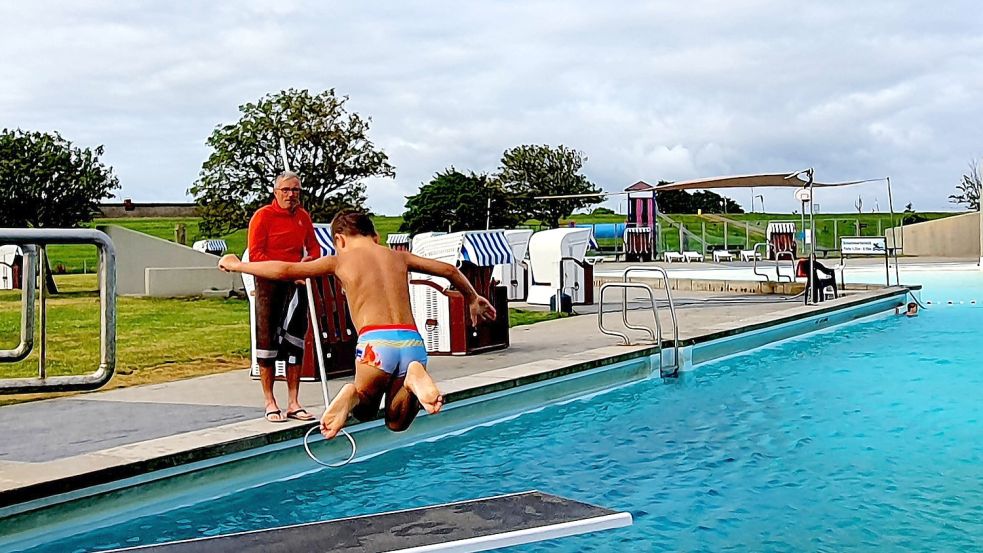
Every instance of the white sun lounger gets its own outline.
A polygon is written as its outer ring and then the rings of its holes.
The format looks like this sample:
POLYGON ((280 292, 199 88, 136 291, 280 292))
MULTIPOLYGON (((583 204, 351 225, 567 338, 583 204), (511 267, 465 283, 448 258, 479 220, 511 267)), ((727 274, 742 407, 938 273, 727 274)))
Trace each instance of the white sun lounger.
POLYGON ((693 251, 687 251, 683 252, 683 256, 686 262, 700 262, 704 261, 704 257, 701 253, 693 251))
POLYGON ((733 261, 735 257, 729 251, 723 250, 715 250, 712 254, 714 262, 733 261))
POLYGON ((761 254, 753 250, 740 250, 740 257, 741 261, 745 261, 747 262, 752 261, 756 259, 760 261, 762 259, 761 254))
POLYGON ((676 252, 667 251, 663 253, 663 260, 669 263, 676 262, 682 262, 686 261, 684 255, 676 252))

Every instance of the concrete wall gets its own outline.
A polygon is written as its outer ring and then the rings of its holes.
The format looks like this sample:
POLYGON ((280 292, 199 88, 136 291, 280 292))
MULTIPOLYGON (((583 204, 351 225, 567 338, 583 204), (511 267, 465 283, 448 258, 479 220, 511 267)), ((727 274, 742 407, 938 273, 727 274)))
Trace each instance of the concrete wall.
POLYGON ((152 217, 198 217, 197 204, 189 203, 133 203, 129 204, 119 203, 99 204, 100 216, 106 218, 129 218, 152 217), (127 210, 127 204, 131 209, 127 210))
POLYGON ((114 225, 103 225, 98 228, 109 235, 115 246, 117 257, 117 287, 119 295, 132 295, 179 296, 198 295, 206 290, 222 286, 226 289, 243 287, 238 276, 221 272, 216 268, 219 257, 196 251, 189 247, 114 225), (149 274, 147 269, 157 269, 149 274))
POLYGON ((980 259, 980 244, 981 238, 980 217, 977 211, 940 219, 888 229, 887 235, 889 247, 893 247, 895 234, 905 255, 980 259))
POLYGON ((198 295, 207 290, 221 290, 242 289, 242 283, 241 276, 236 273, 226 273, 218 270, 213 267, 207 267, 146 268, 145 273, 145 295, 153 297, 169 297, 198 295))

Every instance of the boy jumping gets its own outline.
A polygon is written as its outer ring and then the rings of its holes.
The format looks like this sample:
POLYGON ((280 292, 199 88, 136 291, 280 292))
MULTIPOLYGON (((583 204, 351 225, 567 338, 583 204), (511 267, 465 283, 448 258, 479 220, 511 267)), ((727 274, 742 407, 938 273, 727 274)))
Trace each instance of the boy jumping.
POLYGON ((331 229, 337 254, 305 262, 282 262, 278 261, 242 262, 234 255, 226 255, 219 261, 219 268, 225 271, 246 273, 263 278, 288 281, 333 274, 342 281, 353 321, 359 332, 356 350, 356 368, 354 384, 346 384, 331 402, 321 420, 321 433, 330 440, 342 429, 350 414, 363 421, 374 418, 383 395, 386 399, 385 418, 388 429, 399 431, 407 429, 422 406, 430 415, 439 412, 444 400, 426 369, 427 356, 423 340, 416 327, 409 300, 408 272, 412 271, 447 278, 468 302, 472 324, 496 318, 496 310, 486 299, 478 295, 466 277, 453 265, 380 246, 372 220, 363 213, 347 210, 337 214, 332 221, 331 229))

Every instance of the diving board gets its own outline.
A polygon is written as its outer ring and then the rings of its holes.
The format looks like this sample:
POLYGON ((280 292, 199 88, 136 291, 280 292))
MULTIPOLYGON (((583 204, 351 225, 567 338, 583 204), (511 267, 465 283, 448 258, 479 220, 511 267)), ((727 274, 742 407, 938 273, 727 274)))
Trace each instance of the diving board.
POLYGON ((406 510, 168 543, 113 550, 118 552, 129 551, 148 551, 152 553, 189 553, 193 552, 230 553, 358 552, 363 553, 380 552, 460 552, 483 551, 627 526, 633 524, 631 515, 536 491, 525 492, 406 510))

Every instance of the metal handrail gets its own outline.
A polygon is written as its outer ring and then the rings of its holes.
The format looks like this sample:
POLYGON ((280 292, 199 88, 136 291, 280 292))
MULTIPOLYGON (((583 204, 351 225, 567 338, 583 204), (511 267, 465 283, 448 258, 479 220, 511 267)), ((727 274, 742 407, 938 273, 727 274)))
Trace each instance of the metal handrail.
POLYGON ((4 350, 0 350, 0 363, 6 362, 11 363, 20 361, 28 357, 34 348, 35 306, 37 257, 36 248, 32 245, 21 245, 22 257, 22 273, 21 278, 22 300, 20 342, 16 348, 4 350))
MULTIPOLYGON (((90 244, 99 247, 100 259, 98 274, 101 312, 100 321, 100 361, 96 372, 86 375, 79 375, 48 377, 44 373, 45 354, 44 350, 45 328, 42 323, 38 378, 0 379, 0 394, 78 391, 98 389, 110 381, 115 371, 116 355, 116 255, 114 246, 109 236, 100 231, 89 229, 0 229, 0 243, 43 247, 50 244, 90 244)), ((43 323, 46 308, 45 299, 42 294, 39 302, 43 323)), ((28 303, 33 303, 33 295, 28 303)))
POLYGON ((760 242, 753 245, 755 246, 753 248, 752 270, 755 275, 764 277, 768 283, 770 280, 768 273, 758 272, 757 268, 758 254, 758 248, 761 247, 765 248, 764 254, 761 258, 767 257, 767 248, 768 244, 760 242))
MULTIPOLYGON (((678 324, 671 292, 671 287, 668 273, 666 269, 659 267, 629 266, 623 270, 623 282, 630 282, 629 278, 630 272, 649 271, 658 273, 662 278, 673 327, 673 338, 674 356, 673 363, 670 367, 674 372, 678 372, 679 366, 679 347, 678 324)), ((658 314, 658 310, 654 299, 653 302, 654 315, 659 336, 660 346, 660 370, 664 367, 663 352, 661 345, 662 336, 661 321, 658 314)), ((623 322, 627 328, 635 328, 628 324, 627 315, 627 292, 623 297, 623 322)))
MULTIPOLYGON (((654 300, 654 296, 651 287, 641 283, 609 282, 602 285, 599 291, 599 299, 598 322, 599 330, 605 334, 622 338, 626 345, 631 345, 631 340, 626 334, 606 328, 603 323, 604 303, 604 292, 608 289, 613 288, 646 290, 652 302, 653 315, 657 309, 654 300)), ((656 338, 656 332, 646 326, 640 329, 649 333, 651 340, 653 340, 661 350, 661 340, 656 338)), ((660 325, 657 322, 657 330, 660 325)))
POLYGON ((781 265, 780 261, 783 255, 787 255, 790 262, 791 274, 785 277, 788 278, 788 282, 794 282, 796 270, 795 265, 795 256, 792 251, 784 250, 775 253, 775 258, 776 282, 782 282, 782 275, 780 271, 781 265))

